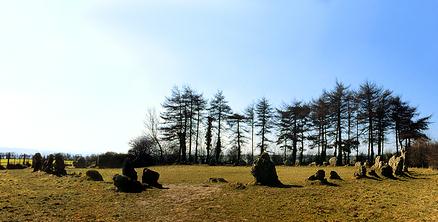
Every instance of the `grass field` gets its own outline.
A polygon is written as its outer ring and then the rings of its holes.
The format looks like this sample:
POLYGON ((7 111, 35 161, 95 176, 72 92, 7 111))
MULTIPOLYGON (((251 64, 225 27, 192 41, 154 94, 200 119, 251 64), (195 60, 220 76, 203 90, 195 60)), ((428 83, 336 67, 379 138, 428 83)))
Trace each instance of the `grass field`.
MULTIPOLYGON (((46 220, 53 221, 438 221, 438 172, 426 169, 412 169, 411 174, 412 178, 405 177, 395 180, 389 179, 377 180, 365 179, 357 180, 353 178, 354 167, 323 167, 327 174, 332 170, 336 170, 344 180, 340 181, 332 181, 339 186, 310 185, 304 180, 315 172, 318 167, 277 167, 278 174, 283 183, 294 186, 287 188, 274 188, 250 185, 243 189, 235 189, 233 184, 237 182, 248 183, 253 181, 249 167, 170 166, 151 167, 161 174, 160 181, 168 190, 150 189, 140 194, 119 193, 115 191, 111 178, 116 173, 120 173, 121 169, 104 169, 100 170, 106 182, 95 182, 87 181, 82 177, 58 177, 39 172, 33 174, 30 169, 0 171, 0 221, 42 221, 46 220), (230 184, 211 184, 206 181, 211 177, 224 177, 230 184)), ((69 173, 86 171, 78 169, 68 169, 69 173)))
MULTIPOLYGON (((23 163, 23 159, 10 159, 10 164, 21 164, 23 163)), ((0 159, 0 165, 5 166, 7 165, 7 159, 0 159)), ((65 164, 72 165, 73 161, 71 160, 64 160, 65 164)), ((26 164, 28 161, 31 165, 32 164, 32 160, 31 158, 27 158, 26 160, 26 164)))

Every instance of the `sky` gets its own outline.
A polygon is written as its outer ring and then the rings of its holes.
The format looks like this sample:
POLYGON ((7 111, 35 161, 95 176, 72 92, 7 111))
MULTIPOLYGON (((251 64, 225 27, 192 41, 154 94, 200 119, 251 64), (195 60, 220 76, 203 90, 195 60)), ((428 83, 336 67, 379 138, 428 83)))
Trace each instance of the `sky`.
MULTIPOLYGON (((233 110, 240 111, 249 104, 264 96, 275 105, 296 100, 310 100, 319 96, 323 89, 331 90, 338 79, 354 89, 367 79, 389 89, 418 108, 422 115, 433 115, 432 121, 437 123, 438 67, 438 1, 320 0, 296 1, 224 0, 179 0, 137 1, 93 0, 59 1, 16 0, 0 2, 0 152, 23 149, 78 153, 99 153, 107 151, 126 152, 129 148, 128 141, 144 132, 144 122, 147 109, 154 108, 158 110, 173 86, 189 85, 210 99, 218 89, 223 91, 233 110)), ((427 133, 433 139, 438 139, 438 126, 434 123, 427 133)))

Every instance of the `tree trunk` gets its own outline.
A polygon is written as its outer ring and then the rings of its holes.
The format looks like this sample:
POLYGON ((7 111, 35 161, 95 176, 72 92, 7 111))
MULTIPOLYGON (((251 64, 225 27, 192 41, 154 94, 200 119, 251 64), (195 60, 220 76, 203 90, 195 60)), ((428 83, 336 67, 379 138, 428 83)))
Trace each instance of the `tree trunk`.
POLYGON ((195 157, 194 162, 197 163, 198 163, 198 142, 199 134, 200 118, 200 111, 198 111, 197 116, 197 127, 196 134, 195 149, 195 157))
POLYGON ((237 120, 237 129, 238 149, 237 164, 240 164, 241 153, 240 140, 240 122, 241 121, 237 120))
POLYGON ((254 159, 254 120, 252 120, 251 125, 251 164, 253 163, 254 159))
POLYGON ((221 109, 219 109, 218 124, 218 138, 215 151, 215 159, 216 163, 219 163, 220 154, 221 146, 221 139, 220 135, 221 131, 221 109))
MULTIPOLYGON (((343 162, 342 157, 343 151, 342 136, 341 119, 341 111, 342 110, 338 109, 337 118, 337 130, 338 130, 337 134, 338 142, 337 140, 338 152, 338 156, 336 160, 337 163, 336 164, 340 166, 343 162)), ((342 106, 341 105, 340 103, 338 107, 342 106)))

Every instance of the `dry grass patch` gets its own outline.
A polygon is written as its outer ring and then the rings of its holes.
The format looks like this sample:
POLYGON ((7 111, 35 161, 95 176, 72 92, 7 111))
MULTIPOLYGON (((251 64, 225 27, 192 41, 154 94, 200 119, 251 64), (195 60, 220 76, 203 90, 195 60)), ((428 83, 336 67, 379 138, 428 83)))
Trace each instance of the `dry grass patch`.
MULTIPOLYGON (((99 169, 105 182, 96 182, 88 181, 81 177, 58 177, 42 173, 32 173, 30 169, 0 171, 0 221, 44 221, 138 221, 142 220, 163 221, 288 221, 367 221, 438 221, 438 172, 422 169, 413 169, 412 178, 406 177, 397 180, 385 179, 380 181, 367 179, 357 180, 353 178, 354 167, 324 167, 326 174, 335 169, 344 180, 340 181, 330 181, 340 186, 308 185, 305 179, 321 168, 314 167, 277 167, 278 174, 282 182, 292 186, 288 188, 272 188, 249 185, 244 189, 236 189, 237 181, 246 184, 253 182, 249 167, 170 166, 150 167, 161 174, 159 182, 170 189, 151 189, 139 194, 116 193, 111 178, 116 173, 120 173, 120 169, 99 169), (218 184, 208 183, 209 177, 223 177, 231 184, 218 184)), ((68 173, 79 172, 85 175, 85 169, 69 169, 68 173)), ((140 179, 141 170, 138 169, 140 179)))

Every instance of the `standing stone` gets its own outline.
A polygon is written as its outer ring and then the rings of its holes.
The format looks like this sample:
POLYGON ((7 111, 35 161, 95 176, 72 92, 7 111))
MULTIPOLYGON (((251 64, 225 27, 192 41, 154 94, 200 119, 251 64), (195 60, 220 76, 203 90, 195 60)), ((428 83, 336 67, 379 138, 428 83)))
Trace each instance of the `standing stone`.
POLYGON ((139 193, 143 191, 144 190, 144 186, 138 181, 136 180, 132 180, 131 178, 124 175, 115 174, 113 178, 114 185, 116 186, 117 190, 118 191, 122 192, 135 193, 139 193))
POLYGON ((79 157, 73 162, 73 166, 76 168, 85 168, 87 167, 86 160, 84 157, 81 156, 79 157))
POLYGON ((126 158, 123 164, 122 173, 125 176, 129 177, 131 180, 136 181, 137 181, 138 177, 134 167, 132 161, 130 157, 129 157, 127 158, 126 158))
POLYGON ((54 174, 58 176, 63 176, 67 175, 67 173, 65 169, 65 165, 63 157, 61 154, 57 154, 55 155, 54 170, 54 174))
POLYGON ((362 165, 361 162, 356 162, 355 164, 356 170, 354 174, 354 176, 358 179, 366 177, 366 170, 367 172, 365 164, 362 165))
POLYGON ((159 173, 154 171, 147 168, 146 167, 143 171, 142 179, 142 183, 151 186, 159 188, 163 188, 162 186, 158 181, 160 175, 159 173))
POLYGON ((96 181, 103 181, 103 178, 101 174, 96 170, 89 170, 85 172, 87 173, 86 174, 87 180, 96 181))
POLYGON ((391 178, 395 177, 393 175, 393 171, 392 167, 387 164, 383 165, 380 169, 380 171, 381 175, 385 177, 391 178))
POLYGON ((329 162, 330 166, 336 166, 336 164, 337 158, 335 157, 333 157, 329 159, 329 162))
POLYGON ((44 162, 43 166, 43 170, 44 172, 52 174, 54 171, 53 167, 54 155, 52 154, 50 154, 44 162))
POLYGON ((375 159, 374 165, 371 167, 376 170, 377 170, 381 168, 382 167, 384 163, 381 159, 381 156, 377 156, 375 159))
POLYGON ((390 167, 391 166, 394 175, 398 175, 398 176, 403 174, 404 162, 404 158, 401 156, 394 155, 390 158, 389 163, 390 167))
POLYGON ((42 157, 40 153, 35 153, 35 154, 32 158, 32 164, 33 172, 35 172, 41 170, 42 170, 43 165, 43 161, 42 157))
POLYGON ((336 171, 332 171, 331 170, 329 179, 331 179, 342 180, 342 179, 336 171))
POLYGON ((256 159, 252 167, 251 172, 255 179, 257 184, 269 186, 280 186, 284 185, 279 181, 276 171, 275 165, 271 160, 268 153, 264 152, 256 159))
POLYGON ((318 170, 314 175, 310 176, 307 180, 313 181, 314 180, 318 180, 322 181, 325 180, 325 171, 323 170, 318 170))

